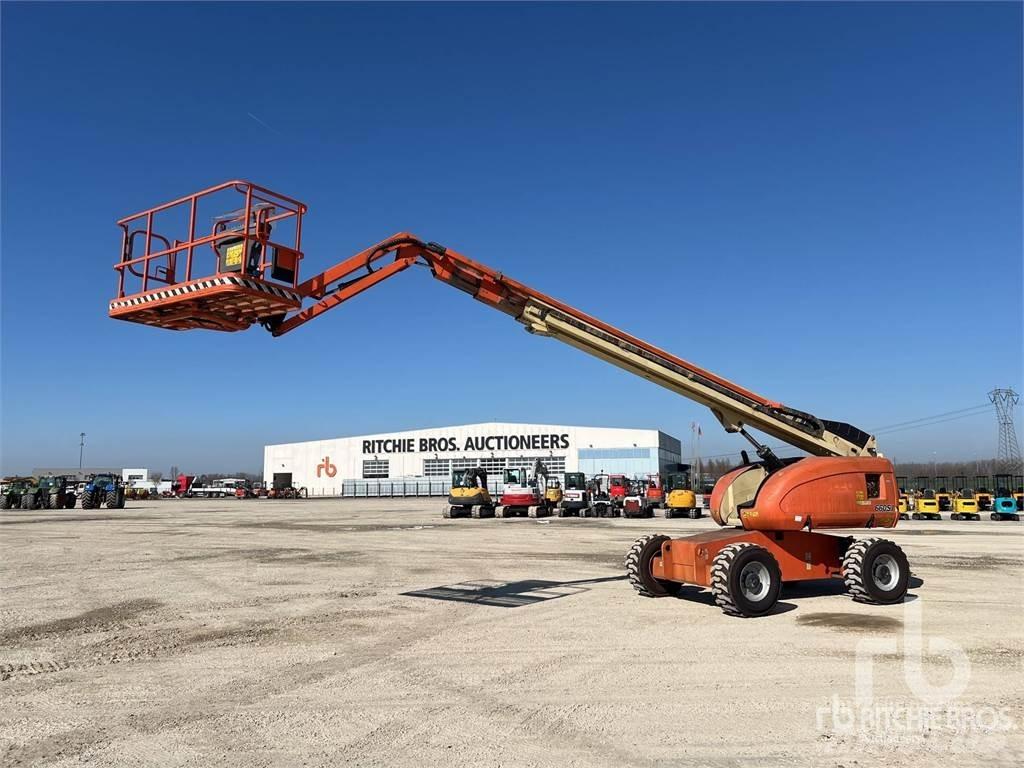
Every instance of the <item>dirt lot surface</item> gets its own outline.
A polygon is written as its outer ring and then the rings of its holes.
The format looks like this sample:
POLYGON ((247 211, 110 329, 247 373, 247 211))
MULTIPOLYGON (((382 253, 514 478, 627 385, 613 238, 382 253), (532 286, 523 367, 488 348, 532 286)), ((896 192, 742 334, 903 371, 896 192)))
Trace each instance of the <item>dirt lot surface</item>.
POLYGON ((1024 527, 1011 523, 906 522, 890 534, 909 554, 915 577, 908 602, 886 607, 855 604, 832 583, 788 587, 775 614, 759 619, 728 618, 695 588, 680 598, 642 599, 624 581, 622 556, 633 539, 651 530, 681 534, 715 527, 709 520, 443 520, 436 500, 198 501, 129 502, 127 510, 0 512, 0 765, 290 766, 294 765, 471 766, 1019 765, 1024 758, 1022 592, 1024 527))

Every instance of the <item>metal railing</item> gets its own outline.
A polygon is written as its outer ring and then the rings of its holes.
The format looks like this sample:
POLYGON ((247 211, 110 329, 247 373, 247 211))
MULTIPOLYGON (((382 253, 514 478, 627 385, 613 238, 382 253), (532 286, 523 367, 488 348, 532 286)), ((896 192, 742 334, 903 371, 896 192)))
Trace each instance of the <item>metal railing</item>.
MULTIPOLYGON (((343 480, 336 486, 308 490, 308 498, 332 497, 365 498, 445 497, 449 494, 451 486, 450 480, 444 479, 410 478, 409 479, 353 480, 343 480)), ((504 483, 497 480, 488 480, 488 489, 493 497, 502 494, 504 483)))

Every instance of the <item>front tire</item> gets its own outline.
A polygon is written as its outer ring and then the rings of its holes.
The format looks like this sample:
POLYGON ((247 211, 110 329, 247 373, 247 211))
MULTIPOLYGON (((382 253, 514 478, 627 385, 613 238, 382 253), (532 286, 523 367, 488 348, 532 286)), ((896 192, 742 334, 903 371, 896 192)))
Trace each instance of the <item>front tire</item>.
POLYGON ((641 596, 654 598, 677 595, 682 587, 681 583, 655 578, 651 573, 650 565, 653 557, 660 555, 663 542, 670 540, 668 536, 657 534, 652 534, 637 539, 626 554, 624 563, 630 584, 641 596))
POLYGON ((774 556, 765 548, 749 542, 740 542, 723 547, 712 561, 711 576, 711 588, 717 605, 728 615, 747 617, 761 616, 768 612, 776 605, 782 586, 781 571, 774 556))
POLYGON ((843 560, 843 577, 849 592, 856 602, 892 604, 902 601, 908 589, 910 572, 908 560, 900 547, 889 540, 874 538, 857 540, 849 546, 843 560))

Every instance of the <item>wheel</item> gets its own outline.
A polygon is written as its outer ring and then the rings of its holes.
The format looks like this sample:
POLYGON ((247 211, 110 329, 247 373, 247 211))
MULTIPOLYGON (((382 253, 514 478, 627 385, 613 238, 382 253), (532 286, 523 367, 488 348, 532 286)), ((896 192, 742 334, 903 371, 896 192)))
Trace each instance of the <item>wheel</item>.
POLYGON ((914 520, 919 520, 922 518, 921 517, 920 513, 916 513, 916 512, 911 515, 911 519, 914 520))
POLYGON ((105 500, 106 507, 109 509, 114 509, 118 508, 118 495, 116 491, 109 491, 106 493, 105 500))
POLYGON ((558 513, 558 517, 562 518, 566 517, 568 513, 566 512, 568 511, 563 508, 559 508, 558 513))
POLYGON ((59 509, 63 506, 60 499, 59 494, 55 493, 49 495, 48 502, 48 509, 59 509))
POLYGON ((92 500, 91 495, 88 491, 83 491, 80 497, 81 505, 81 509, 88 509, 92 508, 92 500))
POLYGON ((668 536, 657 534, 652 534, 637 539, 628 551, 625 557, 624 563, 630 584, 643 597, 661 597, 677 595, 683 585, 672 581, 657 579, 651 575, 650 566, 653 557, 661 554, 662 542, 670 540, 668 536))
POLYGON ((671 508, 666 508, 664 512, 664 517, 667 519, 672 519, 674 516, 674 510, 671 508))
POLYGON ((65 509, 72 509, 75 507, 76 499, 75 495, 71 493, 66 493, 64 505, 65 509))
POLYGON ((0 509, 8 509, 10 506, 9 498, 6 495, 0 496, 0 509))
POLYGON ((711 576, 711 589, 716 603, 726 614, 745 617, 761 616, 771 610, 777 602, 781 589, 781 571, 775 558, 767 549, 749 542, 739 542, 722 548, 712 561, 711 576))
POLYGON ((909 563, 901 548, 889 540, 874 538, 856 540, 847 550, 843 558, 843 577, 848 590, 855 601, 883 604, 891 604, 901 601, 907 592, 910 574, 909 563))
POLYGON ((21 498, 20 505, 21 509, 31 509, 31 505, 32 499, 29 494, 24 494, 21 498))
POLYGON ((951 516, 951 520, 957 521, 960 519, 960 515, 954 512, 951 516))
POLYGON ((690 519, 697 519, 701 517, 701 509, 694 508, 689 511, 689 515, 688 515, 690 519))

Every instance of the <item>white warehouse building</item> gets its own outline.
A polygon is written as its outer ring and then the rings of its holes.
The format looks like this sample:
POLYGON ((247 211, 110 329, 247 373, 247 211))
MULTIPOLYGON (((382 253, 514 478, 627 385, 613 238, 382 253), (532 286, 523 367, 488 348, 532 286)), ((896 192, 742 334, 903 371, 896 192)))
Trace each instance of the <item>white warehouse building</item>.
POLYGON ((391 495, 387 492, 405 495, 425 495, 446 492, 452 471, 480 466, 487 471, 492 488, 501 481, 504 468, 533 467, 538 459, 559 479, 564 472, 581 471, 590 476, 603 473, 641 477, 650 473, 674 471, 681 460, 680 440, 656 429, 634 429, 490 422, 477 424, 328 439, 264 446, 264 479, 269 487, 305 487, 310 495, 391 495))

